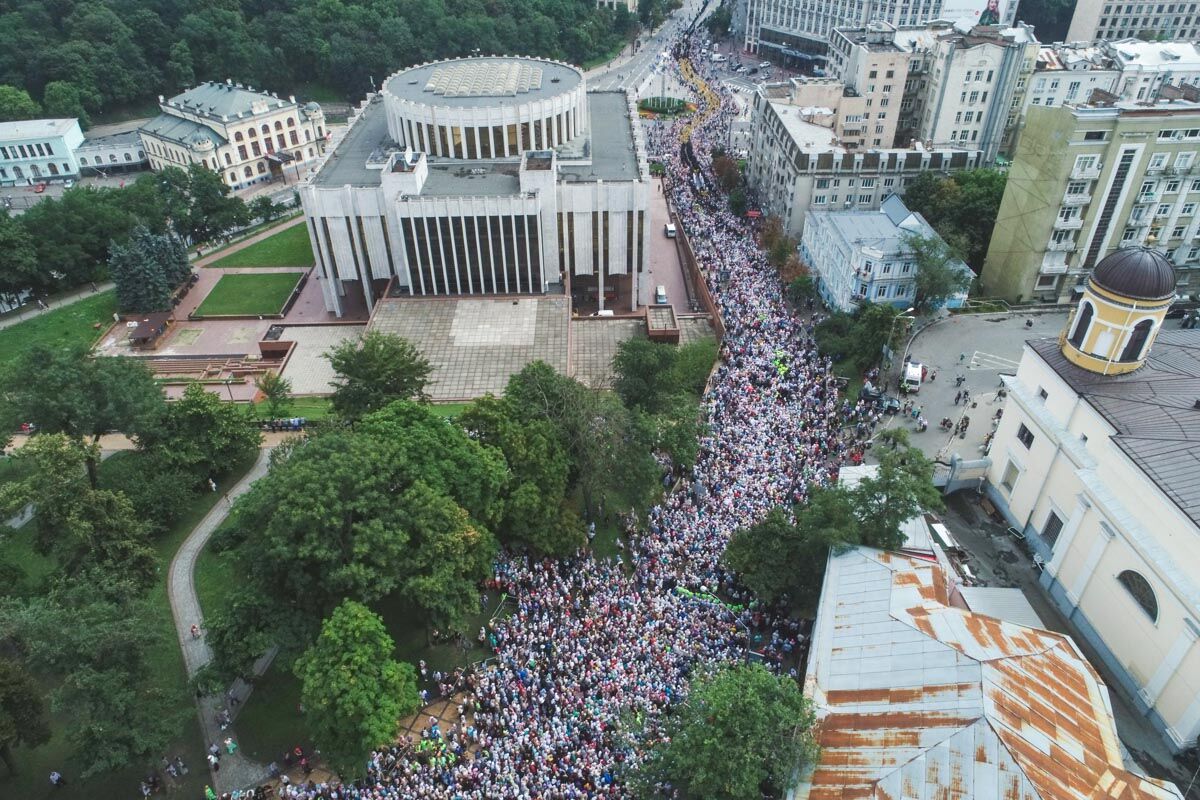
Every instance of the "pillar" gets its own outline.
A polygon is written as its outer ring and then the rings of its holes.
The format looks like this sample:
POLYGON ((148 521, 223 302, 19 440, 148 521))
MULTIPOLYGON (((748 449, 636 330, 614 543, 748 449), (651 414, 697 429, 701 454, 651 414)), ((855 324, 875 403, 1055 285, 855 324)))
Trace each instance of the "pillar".
POLYGON ((1099 526, 1100 531, 1093 543, 1079 573, 1067 590, 1067 598, 1073 607, 1077 607, 1094 573, 1097 566, 1109 544, 1115 536, 1115 531, 1103 521, 1099 526))
POLYGON ((1138 693, 1148 706, 1153 707, 1170 681, 1174 676, 1200 636, 1200 632, 1192 620, 1185 618, 1184 630, 1172 646, 1147 684, 1138 693))

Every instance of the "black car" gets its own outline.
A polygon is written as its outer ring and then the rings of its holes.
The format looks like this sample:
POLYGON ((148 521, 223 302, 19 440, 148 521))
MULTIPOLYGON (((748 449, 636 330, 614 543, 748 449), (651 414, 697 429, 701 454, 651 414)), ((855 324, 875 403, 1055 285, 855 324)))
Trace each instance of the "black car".
POLYGON ((881 411, 888 414, 897 414, 901 407, 901 402, 896 398, 872 386, 864 386, 859 395, 859 399, 875 405, 881 411))

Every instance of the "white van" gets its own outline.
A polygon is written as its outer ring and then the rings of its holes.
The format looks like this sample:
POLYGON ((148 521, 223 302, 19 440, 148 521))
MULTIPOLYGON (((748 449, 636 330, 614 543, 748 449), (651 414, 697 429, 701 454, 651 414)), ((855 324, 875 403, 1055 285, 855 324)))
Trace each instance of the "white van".
POLYGON ((727 58, 724 54, 714 53, 711 56, 711 61, 715 63, 721 63, 726 62, 727 58))
POLYGON ((904 367, 900 387, 902 392, 907 393, 918 393, 922 382, 923 368, 921 364, 916 362, 909 362, 904 367))
POLYGON ((664 285, 657 285, 655 291, 655 304, 663 305, 667 304, 667 293, 664 285))
POLYGON ((675 224, 671 223, 667 223, 664 227, 664 233, 667 238, 676 238, 676 228, 675 224))

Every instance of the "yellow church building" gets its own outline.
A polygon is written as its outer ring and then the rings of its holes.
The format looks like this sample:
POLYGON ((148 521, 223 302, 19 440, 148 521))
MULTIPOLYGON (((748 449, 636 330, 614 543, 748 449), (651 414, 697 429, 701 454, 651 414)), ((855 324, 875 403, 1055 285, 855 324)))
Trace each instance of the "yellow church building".
POLYGON ((1170 745, 1179 751, 1195 743, 1200 735, 1200 473, 1200 331, 1162 329, 1175 290, 1176 274, 1167 258, 1151 246, 1116 249, 1097 264, 1061 336, 1027 341, 1016 376, 1006 378, 1007 402, 993 443, 985 490, 996 507, 1021 531, 1046 564, 1040 581, 1080 637, 1091 643, 1132 702, 1156 725, 1170 745))

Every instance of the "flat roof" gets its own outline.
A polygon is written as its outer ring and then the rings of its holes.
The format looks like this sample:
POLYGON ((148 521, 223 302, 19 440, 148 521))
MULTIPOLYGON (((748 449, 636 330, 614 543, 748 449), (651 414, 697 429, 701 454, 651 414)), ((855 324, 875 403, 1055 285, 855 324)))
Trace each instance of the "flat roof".
POLYGON ((1065 359, 1057 338, 1032 340, 1027 343, 1038 356, 1099 413, 1116 430, 1111 440, 1195 524, 1200 526, 1200 423, 1200 413, 1194 405, 1200 396, 1200 330, 1160 330, 1144 365, 1129 374, 1104 376, 1085 370, 1065 359))
POLYGON ((381 170, 366 168, 367 159, 375 152, 398 147, 389 134, 386 111, 381 97, 375 96, 333 149, 313 177, 313 185, 318 186, 378 186, 381 182, 381 170))
POLYGON ((54 119, 20 120, 0 123, 0 139, 33 139, 50 136, 61 136, 70 132, 72 128, 79 126, 76 118, 56 118, 54 119))
POLYGON ((139 133, 136 129, 119 133, 94 136, 85 135, 83 143, 76 149, 81 150, 92 148, 97 148, 137 144, 139 140, 139 133))
POLYGON ((584 78, 577 68, 549 60, 521 57, 483 57, 451 60, 416 66, 393 75, 384 84, 385 90, 402 100, 429 105, 455 107, 482 107, 503 105, 509 102, 525 102, 555 97, 578 87, 584 78))
POLYGON ((818 713, 817 739, 821 749, 817 762, 796 788, 795 797, 810 800, 952 797, 1076 800, 1083 797, 1181 799, 1179 789, 1169 782, 1140 777, 1125 768, 1107 688, 1069 636, 1019 625, 965 609, 944 562, 858 546, 829 556, 811 647, 805 689, 818 713))
POLYGON ((591 164, 563 164, 560 159, 559 179, 565 182, 622 181, 637 180, 640 174, 634 140, 634 122, 630 115, 628 98, 624 92, 589 92, 587 96, 589 107, 590 152, 591 164))
POLYGON ((1046 626, 1020 588, 969 586, 963 586, 959 590, 970 610, 978 614, 983 614, 1007 622, 1031 628, 1045 628, 1046 626))
POLYGON ((515 162, 486 162, 482 161, 456 162, 439 161, 429 164, 428 176, 420 196, 510 196, 520 193, 519 164, 515 162))
POLYGON ((832 129, 806 121, 801 108, 782 102, 768 100, 783 124, 790 138, 803 150, 808 153, 831 152, 845 152, 844 148, 835 144, 835 135, 832 129))

